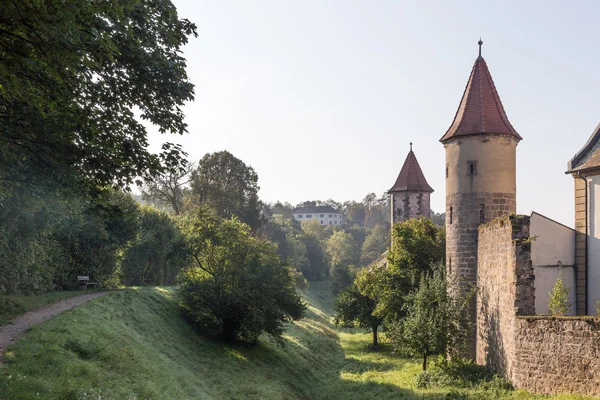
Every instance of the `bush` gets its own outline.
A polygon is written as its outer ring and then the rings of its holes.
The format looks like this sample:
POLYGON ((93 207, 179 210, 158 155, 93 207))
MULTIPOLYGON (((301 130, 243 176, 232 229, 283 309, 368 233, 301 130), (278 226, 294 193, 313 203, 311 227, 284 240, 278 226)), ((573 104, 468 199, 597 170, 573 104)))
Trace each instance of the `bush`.
POLYGON ((195 264, 182 272, 179 282, 180 286, 179 294, 180 304, 190 318, 209 334, 231 341, 238 340, 255 343, 263 332, 267 334, 279 344, 283 344, 284 324, 300 318, 307 307, 296 292, 295 283, 288 268, 279 258, 275 245, 265 240, 251 236, 249 227, 236 219, 222 220, 211 210, 205 207, 201 207, 181 219, 181 228, 195 264))
POLYGON ((553 287, 553 291, 549 293, 549 297, 548 304, 550 314, 554 316, 562 316, 567 314, 571 306, 571 303, 569 299, 569 289, 564 283, 561 271, 553 287))
POLYGON ((468 359, 455 358, 451 360, 447 360, 440 357, 434 369, 422 372, 415 377, 415 386, 420 389, 441 388, 451 387, 472 389, 473 388, 490 391, 503 391, 512 390, 512 386, 509 381, 495 374, 488 370, 483 366, 478 365, 468 359))
POLYGON ((174 220, 166 213, 151 207, 142 207, 139 216, 139 232, 134 242, 127 250, 121 263, 121 268, 124 285, 173 285, 176 281, 176 277, 179 271, 187 265, 188 255, 185 241, 174 220))

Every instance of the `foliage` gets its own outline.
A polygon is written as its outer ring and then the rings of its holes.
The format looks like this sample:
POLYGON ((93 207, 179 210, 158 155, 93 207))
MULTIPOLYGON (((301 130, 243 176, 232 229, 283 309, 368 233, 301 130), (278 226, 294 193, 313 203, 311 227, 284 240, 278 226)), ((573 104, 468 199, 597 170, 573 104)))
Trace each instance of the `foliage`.
POLYGON ((366 237, 361 250, 361 260, 363 265, 367 265, 374 261, 383 254, 388 247, 390 242, 390 229, 388 225, 383 223, 377 225, 372 228, 366 237))
POLYGON ((262 204, 258 197, 258 176, 253 168, 227 151, 221 151, 207 154, 199 161, 198 168, 193 172, 191 181, 192 201, 199 205, 208 205, 215 209, 219 216, 227 219, 235 216, 255 230, 263 224, 261 213, 262 204))
POLYGON ((331 289, 333 294, 337 295, 353 283, 354 277, 355 267, 342 264, 337 264, 332 267, 330 274, 329 280, 331 284, 331 289))
POLYGON ((433 369, 421 372, 416 376, 415 381, 416 387, 421 389, 442 388, 448 387, 459 388, 469 388, 484 387, 488 390, 501 391, 506 392, 512 390, 512 386, 509 381, 495 374, 484 366, 478 365, 471 360, 455 357, 448 359, 441 356, 433 369))
POLYGON ((329 262, 327 253, 325 252, 323 244, 314 236, 313 236, 304 232, 298 236, 299 241, 303 244, 306 249, 306 255, 308 262, 305 269, 302 270, 305 277, 310 281, 316 281, 324 279, 329 276, 329 262))
POLYGON ((181 51, 189 36, 196 36, 196 26, 187 20, 179 18, 173 4, 168 0, 105 2, 79 1, 68 2, 53 0, 45 1, 22 0, 0 2, 0 144, 0 183, 40 184, 51 182, 62 187, 67 186, 94 191, 107 185, 128 186, 138 177, 154 176, 168 168, 177 168, 183 160, 180 146, 165 143, 161 156, 148 152, 147 127, 139 121, 140 117, 158 128, 159 132, 182 134, 187 130, 181 105, 193 98, 193 86, 188 80, 181 51))
POLYGON ((355 241, 351 234, 343 231, 336 231, 326 240, 326 248, 332 267, 337 266, 346 266, 354 263, 358 257, 358 249, 355 241))
POLYGON ((548 305, 550 314, 554 316, 561 316, 565 315, 569 312, 571 305, 569 298, 569 288, 565 285, 563 280, 562 271, 561 271, 553 287, 553 291, 549 293, 548 305))
POLYGON ((249 227, 235 219, 223 220, 207 207, 200 207, 181 219, 181 229, 186 238, 191 255, 196 263, 181 274, 180 285, 180 303, 188 316, 208 333, 229 341, 240 340, 255 343, 263 332, 269 334, 277 343, 283 343, 284 324, 300 318, 306 307, 295 290, 295 283, 290 274, 289 268, 282 263, 273 244, 250 234, 249 227))
POLYGON ((392 227, 392 245, 388 253, 386 270, 376 272, 380 275, 376 286, 371 285, 370 292, 371 297, 377 299, 377 314, 385 318, 388 322, 392 323, 399 320, 405 314, 405 298, 411 291, 417 287, 420 276, 431 271, 431 265, 444 259, 445 253, 445 236, 444 229, 436 226, 428 218, 419 218, 397 223, 392 227))
POLYGON ((121 264, 121 271, 123 278, 123 284, 131 286, 148 285, 173 285, 178 272, 187 265, 188 255, 185 241, 175 222, 168 214, 150 207, 141 207, 139 214, 139 230, 136 238, 126 251, 121 264))
POLYGON ((179 215, 183 207, 184 193, 191 180, 191 176, 192 172, 195 168, 192 163, 186 163, 179 170, 168 170, 153 178, 145 180, 142 190, 142 199, 150 202, 159 208, 165 209, 172 212, 176 215, 179 215))
POLYGON ((403 353, 405 352, 423 360, 423 370, 427 369, 427 358, 433 355, 445 355, 451 350, 457 352, 464 348, 466 336, 470 329, 464 306, 464 299, 454 299, 447 294, 446 281, 443 271, 443 265, 438 265, 434 270, 432 275, 423 274, 418 288, 408 295, 404 307, 407 315, 390 327, 390 338, 396 350, 403 353))
POLYGON ((344 327, 353 327, 357 326, 361 328, 372 332, 373 338, 372 347, 378 348, 378 329, 384 320, 374 314, 376 304, 375 301, 361 293, 356 285, 353 284, 341 292, 335 301, 335 308, 336 314, 334 320, 335 324, 344 327))
POLYGON ((118 262, 121 253, 135 236, 137 229, 137 205, 130 196, 115 190, 104 190, 102 203, 79 197, 64 198, 64 193, 48 191, 46 197, 36 197, 18 187, 8 192, 0 207, 0 293, 33 293, 50 290, 54 288, 67 288, 76 286, 76 275, 88 275, 95 281, 105 285, 115 283, 118 262))

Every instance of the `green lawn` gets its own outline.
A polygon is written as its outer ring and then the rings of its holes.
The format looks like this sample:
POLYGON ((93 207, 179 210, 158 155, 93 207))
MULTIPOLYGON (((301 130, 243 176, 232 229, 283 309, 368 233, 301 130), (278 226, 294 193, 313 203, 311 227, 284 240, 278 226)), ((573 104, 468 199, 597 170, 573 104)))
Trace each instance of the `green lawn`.
POLYGON ((32 296, 10 296, 4 295, 0 296, 0 326, 5 325, 15 317, 26 312, 31 311, 50 304, 76 296, 91 293, 97 290, 88 290, 82 291, 64 291, 50 292, 32 296))
MULTIPOLYGON (((420 370, 420 362, 392 356, 385 346, 381 352, 375 353, 365 351, 371 336, 360 332, 340 332, 330 324, 331 297, 325 284, 314 283, 304 296, 309 304, 307 317, 290 328, 285 336, 286 346, 281 349, 267 339, 262 340, 260 346, 252 348, 222 344, 200 334, 183 319, 175 302, 173 290, 165 288, 130 289, 96 299, 31 329, 29 333, 5 352, 5 364, 0 367, 0 399, 318 399, 461 399, 466 398, 489 399, 497 398, 528 399, 541 398, 518 392, 498 393, 472 390, 447 396, 451 388, 420 392, 414 386, 414 377, 420 370)), ((565 396, 561 399, 575 399, 580 397, 565 396)))

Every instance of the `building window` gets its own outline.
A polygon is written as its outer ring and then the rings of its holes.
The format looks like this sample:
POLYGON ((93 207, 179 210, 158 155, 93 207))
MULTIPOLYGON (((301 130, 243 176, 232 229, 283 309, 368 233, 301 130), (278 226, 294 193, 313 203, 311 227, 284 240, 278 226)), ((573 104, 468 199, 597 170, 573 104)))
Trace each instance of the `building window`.
POLYGON ((480 223, 484 223, 485 221, 485 204, 480 204, 479 210, 480 216, 480 223))
POLYGON ((477 161, 467 161, 467 176, 473 176, 477 175, 477 161))
POLYGON ((329 221, 329 225, 332 225, 333 223, 333 221, 329 221))
POLYGON ((325 224, 324 223, 323 220, 320 221, 321 225, 325 224))
POLYGON ((320 214, 320 218, 323 218, 324 216, 324 214, 320 214))
POLYGON ((449 258, 448 265, 448 274, 450 275, 452 272, 452 260, 453 259, 449 258))
POLYGON ((402 216, 402 212, 400 208, 397 208, 396 210, 396 214, 399 218, 400 217, 402 216))
POLYGON ((301 215, 296 216, 299 218, 303 218, 303 215, 299 214, 301 215))
POLYGON ((447 165, 446 167, 445 174, 447 179, 449 175, 449 169, 447 165))
POLYGON ((453 207, 450 207, 449 212, 449 224, 452 224, 453 222, 453 207))
POLYGON ((333 217, 332 216, 332 214, 329 214, 329 218, 333 217))

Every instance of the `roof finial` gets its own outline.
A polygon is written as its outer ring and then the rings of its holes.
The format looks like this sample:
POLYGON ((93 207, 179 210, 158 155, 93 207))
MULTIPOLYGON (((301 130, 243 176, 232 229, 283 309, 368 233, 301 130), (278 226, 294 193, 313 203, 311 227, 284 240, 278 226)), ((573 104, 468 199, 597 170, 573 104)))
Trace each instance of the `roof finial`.
POLYGON ((412 151, 412 147, 413 143, 411 141, 410 143, 410 151, 412 151))
POLYGON ((479 57, 481 57, 481 49, 483 42, 481 39, 481 36, 478 42, 479 48, 479 57))

